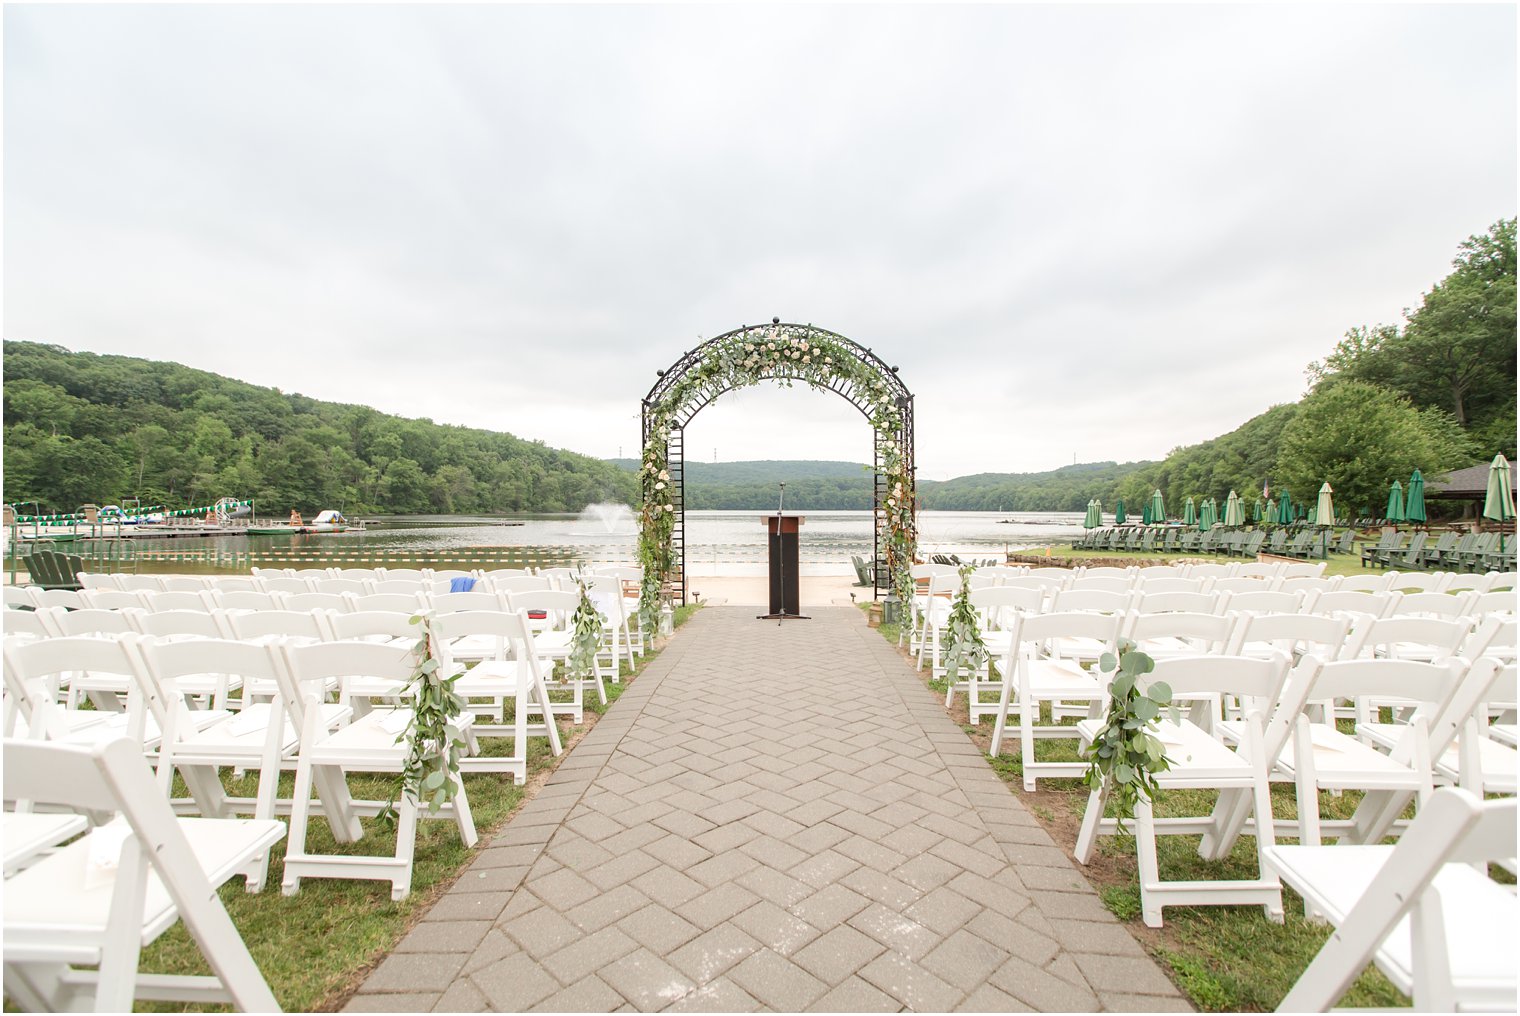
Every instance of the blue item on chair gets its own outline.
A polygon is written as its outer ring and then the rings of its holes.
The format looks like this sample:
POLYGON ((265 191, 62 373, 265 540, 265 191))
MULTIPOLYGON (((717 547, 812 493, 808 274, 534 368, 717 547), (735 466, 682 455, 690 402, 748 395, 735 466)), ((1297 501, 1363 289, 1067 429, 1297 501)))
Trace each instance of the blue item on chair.
POLYGON ((450 592, 468 592, 473 590, 477 580, 472 577, 456 577, 451 580, 450 592))

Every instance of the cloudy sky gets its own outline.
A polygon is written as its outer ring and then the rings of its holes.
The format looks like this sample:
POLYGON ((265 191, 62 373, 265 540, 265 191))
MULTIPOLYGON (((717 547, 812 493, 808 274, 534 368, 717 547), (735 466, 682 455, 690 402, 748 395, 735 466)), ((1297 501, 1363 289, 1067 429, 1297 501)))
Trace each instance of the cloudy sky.
MULTIPOLYGON (((968 7, 222 6, 13 6, 4 11, 4 333, 7 338, 164 359, 309 396, 513 433, 600 457, 636 453, 639 402, 660 369, 705 338, 776 316, 846 334, 894 364, 916 396, 919 473, 928 478, 1143 458, 1213 437, 1304 391, 1303 369, 1355 325, 1394 322, 1446 273, 1459 241, 1516 212, 1516 16, 1513 6, 972 6, 968 7)), ((720 398, 687 428, 692 458, 869 458, 869 434, 855 410, 836 396, 764 386, 720 398)))

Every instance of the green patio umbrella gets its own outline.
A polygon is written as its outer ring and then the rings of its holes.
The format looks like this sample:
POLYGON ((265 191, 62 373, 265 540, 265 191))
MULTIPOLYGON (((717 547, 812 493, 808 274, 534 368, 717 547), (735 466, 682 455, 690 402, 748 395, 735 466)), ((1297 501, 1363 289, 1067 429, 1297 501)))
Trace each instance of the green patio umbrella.
POLYGON ((1193 497, 1189 496, 1186 501, 1183 516, 1183 524, 1187 526, 1195 525, 1197 521, 1197 517, 1195 505, 1193 497))
POLYGON ((1153 522, 1151 506, 1147 500, 1142 506, 1142 523, 1148 525, 1153 522))
POLYGON ((1153 491, 1151 498, 1151 522, 1158 524, 1165 523, 1166 515, 1162 493, 1159 488, 1153 491))
POLYGON ((1096 501, 1090 499, 1087 505, 1086 513, 1083 525, 1087 529, 1097 528, 1100 524, 1099 514, 1096 501))
POLYGON ((1252 522, 1259 523, 1263 521, 1264 513, 1264 505, 1262 497, 1255 498, 1252 515, 1252 522))
POLYGON ((1216 519, 1215 514, 1214 503, 1212 498, 1205 498, 1201 505, 1197 524, 1200 531, 1206 531, 1212 526, 1216 519))
POLYGON ((1325 481, 1320 489, 1316 507, 1312 521, 1319 525, 1330 526, 1334 524, 1335 518, 1332 495, 1333 491, 1329 483, 1325 481))
POLYGON ((1491 463, 1483 512, 1483 517, 1501 522, 1514 518, 1516 514, 1509 464, 1503 455, 1499 453, 1491 463))
POLYGON ((1402 484, 1396 479, 1391 485, 1388 502, 1385 511, 1385 518, 1391 522, 1401 522, 1406 520, 1406 515, 1402 484))
POLYGON ((1236 491, 1231 490, 1227 499, 1223 522, 1228 527, 1236 527, 1243 526, 1245 522, 1243 505, 1236 491))
POLYGON ((1285 489, 1280 491, 1275 522, 1282 524, 1291 524, 1294 519, 1294 514, 1289 491, 1285 489))
POLYGON ((1412 473, 1407 490, 1406 513, 1407 520, 1412 523, 1424 524, 1427 520, 1427 516, 1424 499, 1424 481, 1420 470, 1416 468, 1412 473))
POLYGON ((1123 525, 1126 521, 1127 516, 1123 499, 1119 499, 1116 503, 1115 514, 1115 525, 1123 525))

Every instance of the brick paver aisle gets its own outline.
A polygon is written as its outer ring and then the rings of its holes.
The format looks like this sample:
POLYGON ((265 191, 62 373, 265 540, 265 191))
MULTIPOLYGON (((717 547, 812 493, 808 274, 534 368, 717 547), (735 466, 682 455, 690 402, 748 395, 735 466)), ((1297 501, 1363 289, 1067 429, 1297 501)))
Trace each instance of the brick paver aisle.
POLYGON ((350 1010, 774 1010, 863 1011, 1185 1009, 1181 997, 953 722, 908 665, 850 608, 813 608, 813 621, 757 622, 754 609, 710 607, 699 612, 390 957, 369 977, 350 1010))

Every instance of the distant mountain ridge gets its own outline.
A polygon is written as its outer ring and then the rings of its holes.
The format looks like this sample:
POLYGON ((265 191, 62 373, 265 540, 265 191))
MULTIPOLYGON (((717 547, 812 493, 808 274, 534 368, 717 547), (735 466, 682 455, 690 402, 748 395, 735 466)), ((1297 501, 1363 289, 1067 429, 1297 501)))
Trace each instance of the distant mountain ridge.
MULTIPOLYGON (((762 460, 714 463, 689 461, 685 464, 687 507, 695 509, 765 509, 775 505, 781 481, 786 483, 786 504, 799 510, 869 510, 872 506, 872 467, 862 463, 809 460, 762 460)), ((1083 463, 1038 473, 984 473, 942 481, 919 481, 918 492, 924 508, 942 510, 1081 511, 1092 497, 1108 498, 1117 484, 1136 470, 1156 464, 1151 462, 1117 463, 1083 463)), ((614 459, 610 462, 632 472, 638 469, 637 459, 614 459)))

